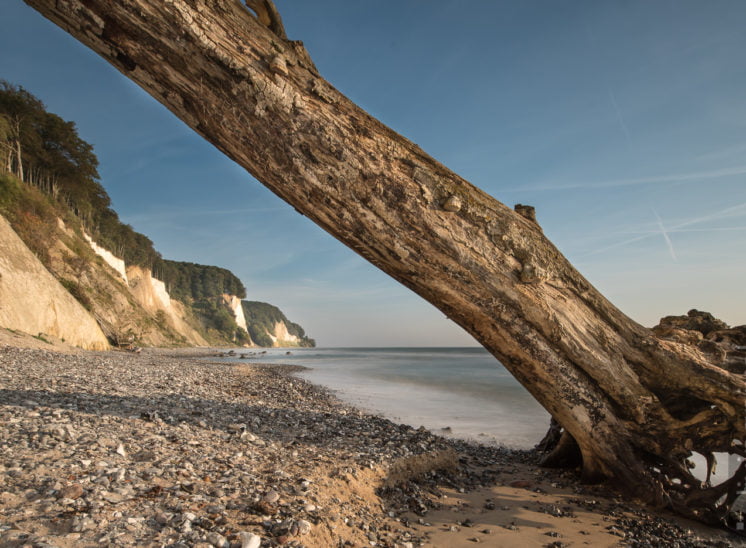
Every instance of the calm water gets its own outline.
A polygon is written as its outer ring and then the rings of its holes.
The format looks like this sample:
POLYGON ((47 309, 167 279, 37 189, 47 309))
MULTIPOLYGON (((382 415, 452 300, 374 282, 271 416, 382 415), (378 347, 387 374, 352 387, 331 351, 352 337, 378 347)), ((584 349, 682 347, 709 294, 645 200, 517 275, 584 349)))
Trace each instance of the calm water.
MULTIPOLYGON (((300 365, 311 368, 298 375, 312 382, 332 389, 339 398, 360 408, 415 427, 424 426, 435 433, 518 448, 532 448, 545 434, 549 424, 549 415, 484 348, 336 348, 294 349, 287 355, 288 349, 268 349, 265 354, 238 348, 236 354, 245 353, 251 355, 251 359, 225 358, 231 361, 300 365), (450 433, 442 431, 450 426, 450 433)), ((725 454, 718 454, 718 470, 713 479, 714 483, 725 481, 736 468, 725 454)), ((692 459, 696 464, 694 474, 702 479, 706 476, 704 457, 695 453, 692 459)))
MULTIPOLYGON (((335 391, 338 397, 363 409, 415 427, 423 426, 437 433, 446 433, 441 430, 449 427, 453 436, 526 449, 536 444, 545 433, 549 423, 549 416, 501 365, 497 360, 481 348, 336 348, 294 349, 289 356, 286 349, 271 349, 265 354, 238 361, 301 365, 311 369, 299 375, 314 383, 323 385, 335 391)), ((245 350, 236 350, 237 353, 252 353, 245 350)))

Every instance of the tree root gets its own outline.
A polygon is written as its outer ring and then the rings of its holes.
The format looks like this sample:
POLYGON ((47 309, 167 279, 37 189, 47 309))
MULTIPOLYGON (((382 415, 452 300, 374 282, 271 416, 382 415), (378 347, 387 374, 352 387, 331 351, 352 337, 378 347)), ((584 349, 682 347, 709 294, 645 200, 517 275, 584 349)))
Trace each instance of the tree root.
MULTIPOLYGON (((714 453, 710 451, 703 452, 706 463, 706 477, 704 481, 697 478, 689 471, 693 465, 686 459, 692 455, 690 450, 683 459, 671 458, 662 463, 657 455, 649 455, 644 460, 653 480, 649 492, 640 492, 638 484, 634 494, 648 502, 657 501, 662 505, 683 516, 709 525, 729 528, 735 531, 734 524, 743 521, 741 516, 735 516, 732 510, 733 504, 746 488, 746 460, 742 460, 737 470, 729 479, 715 486, 709 485, 717 464, 714 453)), ((577 468, 583 465, 583 458, 579 446, 572 436, 552 417, 548 432, 535 449, 544 454, 539 464, 551 468, 577 468)), ((743 457, 746 451, 742 446, 733 446, 730 453, 743 457)), ((629 486, 619 485, 622 491, 628 490, 629 486)))
POLYGON ((735 501, 743 491, 746 484, 746 462, 742 462, 738 469, 732 477, 719 485, 690 490, 688 494, 683 493, 670 499, 670 505, 673 510, 687 517, 712 525, 726 526, 732 506, 735 501))

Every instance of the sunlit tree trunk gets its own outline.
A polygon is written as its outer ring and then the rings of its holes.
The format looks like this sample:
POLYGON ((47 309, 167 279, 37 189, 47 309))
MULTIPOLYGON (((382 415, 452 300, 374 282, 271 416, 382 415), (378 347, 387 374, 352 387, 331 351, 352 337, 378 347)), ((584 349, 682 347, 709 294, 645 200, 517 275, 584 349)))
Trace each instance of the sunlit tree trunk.
POLYGON ((515 212, 451 172, 416 146, 361 110, 320 77, 301 43, 288 41, 272 22, 267 27, 239 1, 185 0, 25 0, 29 4, 105 58, 270 189, 346 245, 439 308, 494 354, 562 426, 558 442, 546 462, 568 464, 580 457, 583 477, 589 480, 610 479, 651 503, 661 503, 708 522, 722 519, 746 473, 741 465, 730 483, 709 489, 691 475, 685 461, 694 450, 706 455, 719 451, 744 454, 744 379, 723 369, 695 348, 661 340, 614 308, 548 241, 526 207, 515 212))
POLYGON ((13 150, 13 156, 15 156, 15 160, 14 165, 15 169, 13 173, 19 180, 24 181, 24 176, 23 161, 21 139, 21 120, 17 118, 11 121, 11 125, 13 138, 12 142, 13 150))

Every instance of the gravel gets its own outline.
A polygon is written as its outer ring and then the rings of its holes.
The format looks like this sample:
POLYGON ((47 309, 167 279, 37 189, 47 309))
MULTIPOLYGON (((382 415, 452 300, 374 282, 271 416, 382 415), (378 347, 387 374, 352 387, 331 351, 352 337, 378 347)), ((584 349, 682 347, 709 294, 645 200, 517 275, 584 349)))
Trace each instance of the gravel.
MULTIPOLYGON (((499 472, 518 462, 533 462, 534 454, 450 440, 362 412, 336 399, 330 392, 291 375, 298 367, 211 363, 193 349, 187 353, 148 349, 138 354, 111 352, 66 355, 37 349, 0 347, 0 546, 39 547, 145 546, 245 548, 281 546, 422 546, 428 537, 408 525, 437 506, 439 489, 450 487, 464 492, 496 482, 499 472)), ((650 516, 628 520, 618 506, 607 510, 621 536, 632 540, 631 545, 699 546, 688 532, 650 516)), ((545 472, 555 482, 567 477, 545 472)), ((562 509, 547 508, 554 515, 562 509)))

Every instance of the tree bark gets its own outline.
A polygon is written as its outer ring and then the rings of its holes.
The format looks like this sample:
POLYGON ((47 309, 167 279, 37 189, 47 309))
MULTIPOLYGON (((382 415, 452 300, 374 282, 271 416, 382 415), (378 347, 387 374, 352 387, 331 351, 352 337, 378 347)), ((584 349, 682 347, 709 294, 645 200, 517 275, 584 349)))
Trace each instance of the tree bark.
POLYGON ((744 378, 716 365, 696 348, 661 340, 620 312, 583 278, 546 238, 525 207, 517 213, 454 174, 415 145, 364 112, 319 76, 302 44, 275 34, 237 0, 25 0, 28 4, 93 49, 283 199, 352 249, 443 311, 495 355, 561 425, 565 434, 559 447, 565 454, 571 446, 582 456, 582 476, 588 480, 608 479, 651 503, 664 504, 710 523, 722 519, 746 472, 741 464, 730 484, 709 488, 690 474, 686 461, 694 450, 708 456, 714 452, 744 453, 744 378))

